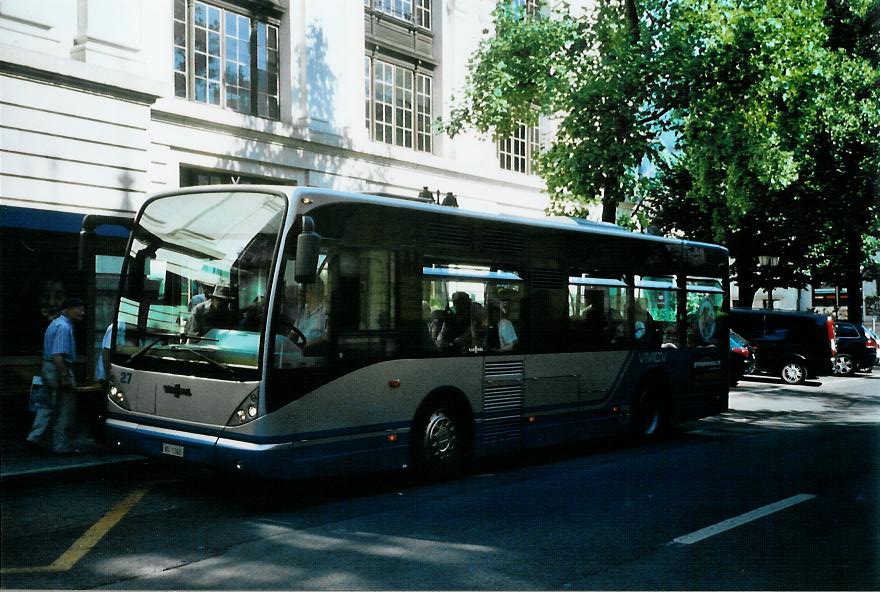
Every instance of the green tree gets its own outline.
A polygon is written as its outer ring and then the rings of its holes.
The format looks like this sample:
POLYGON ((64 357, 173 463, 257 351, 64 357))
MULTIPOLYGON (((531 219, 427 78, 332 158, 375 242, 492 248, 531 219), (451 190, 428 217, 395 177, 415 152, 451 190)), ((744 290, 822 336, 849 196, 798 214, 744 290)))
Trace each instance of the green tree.
POLYGON ((823 72, 825 84, 817 99, 819 106, 808 153, 809 157, 802 175, 802 188, 819 204, 822 223, 812 244, 810 267, 816 279, 847 288, 849 320, 862 322, 862 292, 863 270, 870 272, 874 265, 870 258, 877 251, 880 234, 880 0, 829 0, 823 20, 828 31, 827 58, 823 72))
POLYGON ((644 39, 640 32, 635 1, 600 0, 593 11, 575 18, 564 3, 557 12, 545 7, 543 13, 534 15, 512 8, 510 2, 500 2, 493 13, 494 33, 483 39, 469 63, 469 73, 463 93, 444 128, 451 137, 470 127, 499 139, 510 135, 519 123, 534 124, 540 115, 552 115, 558 119, 558 129, 552 142, 542 150, 538 160, 538 171, 547 184, 551 212, 583 216, 589 203, 603 202, 603 220, 615 223, 617 204, 634 193, 636 170, 643 157, 655 149, 654 109, 648 104, 650 76, 644 39))
MULTIPOLYGON (((674 107, 682 151, 681 164, 689 178, 686 192, 666 199, 693 201, 699 210, 711 215, 712 239, 728 245, 735 260, 734 272, 743 302, 750 302, 758 287, 804 285, 810 273, 849 270, 851 295, 859 293, 854 277, 865 254, 861 237, 876 227, 880 99, 877 68, 864 54, 877 45, 866 41, 872 2, 838 2, 832 10, 823 0, 791 2, 745 0, 732 5, 723 1, 685 0, 675 3, 668 25, 661 32, 665 52, 663 69, 671 75, 664 102, 674 107), (763 252, 781 255, 783 266, 772 271, 756 267, 757 256, 763 252), (692 57, 678 58, 690 48, 692 57)), ((675 217, 676 207, 661 214, 664 227, 689 227, 690 218, 675 217)), ((676 174, 664 172, 673 189, 682 185, 676 174)))
POLYGON ((604 220, 613 222, 617 205, 628 196, 648 195, 640 214, 663 230, 724 244, 730 249, 741 301, 750 302, 758 288, 805 285, 812 270, 846 270, 851 286, 864 253, 864 235, 876 232, 880 87, 877 66, 879 0, 698 0, 644 0, 638 7, 634 1, 599 0, 594 10, 576 18, 564 3, 558 12, 532 17, 500 5, 494 14, 495 29, 474 53, 464 93, 445 129, 453 136, 467 126, 503 138, 519 121, 533 123, 540 113, 558 118, 558 134, 540 157, 539 172, 547 183, 553 212, 580 215, 588 204, 602 199, 604 220), (660 168, 656 179, 639 180, 635 171, 646 154, 660 168), (758 254, 780 255, 782 265, 772 270, 757 266, 758 254), (662 152, 656 139, 661 131, 675 137, 673 150, 662 152))

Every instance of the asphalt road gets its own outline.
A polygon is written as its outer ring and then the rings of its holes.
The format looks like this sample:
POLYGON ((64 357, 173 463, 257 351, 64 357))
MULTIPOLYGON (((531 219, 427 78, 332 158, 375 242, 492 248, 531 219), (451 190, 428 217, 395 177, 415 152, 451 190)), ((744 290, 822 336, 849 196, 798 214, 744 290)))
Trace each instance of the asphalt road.
POLYGON ((5 487, 2 496, 2 588, 261 589, 880 589, 880 371, 870 376, 826 379, 800 387, 788 387, 774 379, 744 382, 731 392, 731 413, 689 424, 667 441, 651 446, 616 440, 504 458, 482 464, 473 475, 451 482, 419 486, 397 473, 342 479, 278 483, 146 463, 74 480, 5 487))

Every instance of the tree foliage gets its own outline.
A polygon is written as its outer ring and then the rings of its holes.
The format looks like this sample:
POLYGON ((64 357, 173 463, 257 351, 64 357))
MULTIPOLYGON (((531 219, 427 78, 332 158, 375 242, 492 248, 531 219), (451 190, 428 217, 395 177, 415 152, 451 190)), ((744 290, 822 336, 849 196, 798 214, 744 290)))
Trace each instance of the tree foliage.
MULTIPOLYGON (((734 274, 749 301, 756 286, 803 286, 811 276, 846 275, 845 270, 857 270, 865 254, 862 237, 878 230, 877 184, 880 141, 880 79, 865 26, 872 2, 836 3, 834 11, 822 0, 792 2, 742 0, 731 7, 727 1, 677 1, 663 42, 668 49, 678 48, 666 57, 667 71, 675 73, 669 82, 667 104, 675 104, 682 152, 681 165, 692 178, 687 192, 673 198, 695 202, 703 212, 711 212, 712 239, 728 245, 735 259, 734 274), (761 252, 781 255, 782 267, 771 270, 757 268, 756 258, 761 252), (687 61, 677 57, 688 48, 693 48, 687 61)), ((692 232, 687 218, 673 218, 674 209, 659 214, 666 227, 678 226, 692 232)))
POLYGON ((641 0, 597 0, 594 10, 575 16, 567 4, 534 18, 500 4, 494 13, 495 28, 474 53, 464 93, 445 129, 452 135, 469 126, 502 138, 520 121, 534 122, 538 114, 555 115, 559 123, 557 136, 541 154, 539 172, 547 183, 554 213, 581 214, 589 203, 603 200, 603 219, 613 221, 613 211, 623 198, 648 197, 640 212, 663 230, 727 245, 735 259, 734 274, 747 301, 758 287, 804 285, 811 274, 851 276, 864 256, 866 239, 880 231, 880 205, 877 201, 880 160, 880 0, 641 0), (637 166, 646 155, 659 167, 654 179, 637 179, 637 166), (757 254, 780 254, 783 264, 771 271, 757 266, 757 254), (676 139, 673 149, 662 151, 657 138, 662 131, 676 139))
POLYGON ((602 218, 614 222, 616 205, 634 190, 636 168, 655 138, 646 92, 649 71, 644 63, 647 52, 641 47, 641 37, 633 32, 625 16, 624 3, 610 0, 597 3, 595 10, 577 18, 565 6, 551 15, 530 15, 500 3, 494 14, 494 34, 485 37, 471 60, 463 98, 453 110, 445 129, 452 136, 469 126, 500 139, 511 134, 519 122, 534 123, 540 115, 552 115, 558 118, 558 129, 552 142, 542 150, 538 164, 551 196, 551 210, 558 213, 583 214, 590 203, 601 200, 606 204, 602 218))

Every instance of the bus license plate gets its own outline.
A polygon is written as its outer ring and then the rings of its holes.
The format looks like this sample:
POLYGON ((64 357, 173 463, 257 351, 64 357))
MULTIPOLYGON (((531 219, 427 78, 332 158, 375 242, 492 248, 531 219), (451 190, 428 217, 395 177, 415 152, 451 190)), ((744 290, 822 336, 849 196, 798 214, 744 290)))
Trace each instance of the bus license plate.
POLYGON ((163 443, 162 446, 162 453, 168 455, 183 458, 184 454, 184 447, 182 446, 163 443))

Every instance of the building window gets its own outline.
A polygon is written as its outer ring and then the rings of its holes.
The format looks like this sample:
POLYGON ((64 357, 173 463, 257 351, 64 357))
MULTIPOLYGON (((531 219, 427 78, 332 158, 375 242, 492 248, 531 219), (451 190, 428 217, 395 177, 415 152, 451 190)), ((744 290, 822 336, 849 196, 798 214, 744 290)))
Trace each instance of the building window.
POLYGON ((402 20, 412 23, 416 26, 427 29, 431 29, 431 0, 364 0, 364 6, 393 17, 402 20))
POLYGON ((502 169, 529 174, 533 174, 535 170, 534 163, 539 151, 539 128, 537 124, 530 126, 521 123, 511 137, 498 141, 498 150, 499 164, 502 169))
POLYGON ((245 175, 237 172, 208 169, 186 166, 180 166, 179 187, 187 187, 211 185, 273 185, 281 183, 288 185, 297 185, 296 180, 286 180, 280 181, 276 179, 251 175, 245 175))
POLYGON ((430 152, 432 148, 431 125, 432 107, 432 80, 429 75, 417 73, 410 69, 376 59, 365 57, 365 112, 366 118, 365 122, 374 140, 407 148, 430 152))
MULTIPOLYGON (((371 130, 371 125, 372 119, 371 115, 373 94, 372 91, 372 83, 371 60, 368 56, 364 56, 364 73, 365 95, 365 126, 367 130, 371 130)), ((370 0, 364 0, 367 2, 370 0)))
POLYGON ((432 152, 432 77, 420 73, 416 75, 417 85, 416 105, 417 111, 416 131, 417 137, 417 144, 416 149, 420 151, 432 152))
POLYGON ((279 119, 279 40, 277 23, 257 18, 243 10, 239 12, 197 0, 174 0, 174 75, 176 96, 194 101, 215 105, 242 113, 275 119, 279 119))
POLYGON ((430 30, 432 25, 431 22, 431 0, 416 0, 416 11, 415 15, 416 19, 416 25, 430 30))
POLYGON ((821 284, 813 288, 812 307, 816 309, 835 309, 847 305, 847 292, 846 288, 840 288, 825 284, 821 284))
POLYGON ((534 15, 539 13, 540 9, 540 0, 513 0, 512 3, 513 9, 519 11, 523 9, 526 15, 534 15))

